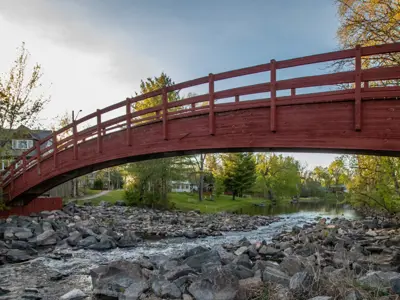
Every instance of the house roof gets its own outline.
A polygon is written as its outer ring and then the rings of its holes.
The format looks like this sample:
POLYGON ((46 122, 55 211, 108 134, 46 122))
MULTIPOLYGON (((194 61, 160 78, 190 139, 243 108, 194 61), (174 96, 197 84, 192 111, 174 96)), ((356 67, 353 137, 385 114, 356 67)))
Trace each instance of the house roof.
POLYGON ((0 129, 0 131, 7 132, 7 136, 15 138, 19 134, 23 134, 30 135, 31 138, 35 140, 39 140, 47 137, 52 134, 52 130, 36 130, 38 129, 33 130, 23 125, 21 125, 17 128, 13 129, 0 129))

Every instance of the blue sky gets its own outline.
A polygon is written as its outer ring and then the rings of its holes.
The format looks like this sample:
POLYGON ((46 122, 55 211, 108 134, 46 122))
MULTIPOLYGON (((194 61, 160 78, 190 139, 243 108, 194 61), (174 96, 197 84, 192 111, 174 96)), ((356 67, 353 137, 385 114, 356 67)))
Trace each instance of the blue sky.
MULTIPOLYGON (((336 31, 338 24, 334 0, 254 0, 250 1, 224 0, 213 1, 155 0, 138 1, 74 0, 5 0, 0 2, 0 34, 7 43, 0 48, 0 72, 8 69, 15 56, 15 48, 24 40, 34 59, 43 65, 45 91, 52 95, 52 100, 40 119, 44 125, 54 122, 54 117, 66 111, 83 109, 83 114, 88 114, 97 109, 124 99, 137 91, 141 79, 159 74, 164 71, 178 82, 206 75, 211 72, 215 73, 267 62, 273 58, 278 60, 337 50, 336 31)), ((311 167, 329 164, 335 155, 309 154, 293 154, 311 167)), ((321 65, 289 70, 278 73, 278 79, 322 73, 321 65)), ((224 88, 241 84, 256 83, 269 80, 269 74, 260 75, 218 84, 216 88, 224 88)))

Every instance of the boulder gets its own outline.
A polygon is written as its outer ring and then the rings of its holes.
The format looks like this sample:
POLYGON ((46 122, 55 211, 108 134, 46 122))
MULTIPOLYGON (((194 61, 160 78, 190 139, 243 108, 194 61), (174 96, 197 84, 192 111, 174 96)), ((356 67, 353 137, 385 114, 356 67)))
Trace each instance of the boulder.
POLYGON ((251 278, 243 279, 239 280, 239 287, 236 299, 251 299, 256 296, 260 289, 263 285, 261 278, 253 277, 251 278))
POLYGON ((351 290, 353 291, 348 292, 345 297, 344 300, 362 300, 363 298, 361 294, 356 290, 351 290))
POLYGON ((395 281, 400 279, 400 273, 394 272, 372 271, 374 272, 369 272, 364 276, 358 279, 358 281, 361 285, 366 286, 370 288, 377 289, 387 289, 391 287, 391 281, 395 282, 395 281))
POLYGON ((69 292, 63 295, 60 299, 63 300, 77 300, 84 299, 86 296, 87 295, 80 290, 78 289, 74 289, 69 292))
POLYGON ((137 237, 134 232, 128 230, 124 232, 123 235, 117 242, 118 247, 123 248, 131 247, 135 247, 137 244, 137 243, 141 241, 141 238, 137 237))
POLYGON ((155 294, 156 295, 163 298, 173 299, 177 299, 181 298, 181 294, 182 294, 180 290, 175 283, 171 282, 170 282, 163 277, 159 277, 154 280, 151 286, 152 289, 155 294))
MULTIPOLYGON (((192 248, 186 251, 185 250, 184 257, 185 258, 201 253, 209 251, 209 249, 203 246, 198 246, 193 248, 192 248)), ((224 250, 222 247, 221 248, 224 250)))
POLYGON ((31 230, 32 229, 20 227, 6 227, 4 231, 4 239, 9 240, 17 239, 22 240, 26 240, 34 236, 33 235, 33 234, 31 230))
POLYGON ((255 276, 254 275, 254 271, 245 267, 241 265, 230 264, 225 266, 226 268, 231 270, 235 276, 239 279, 244 279, 255 276))
POLYGON ((280 269, 284 272, 290 276, 292 276, 297 273, 302 271, 302 265, 301 261, 296 257, 294 256, 284 257, 283 259, 279 266, 280 269))
POLYGON ((17 249, 10 249, 12 250, 8 250, 6 254, 6 260, 11 263, 17 263, 27 261, 33 258, 29 255, 26 251, 17 249))
POLYGON ((248 251, 248 247, 247 246, 243 246, 239 248, 233 253, 238 256, 239 256, 247 252, 248 251))
POLYGON ((252 270, 253 264, 248 255, 247 254, 243 254, 239 256, 233 261, 233 263, 244 266, 245 267, 252 270))
POLYGON ((89 246, 88 248, 94 250, 102 251, 103 250, 107 250, 111 249, 116 248, 117 245, 115 241, 110 237, 106 235, 102 235, 99 242, 96 243, 89 246))
POLYGON ((209 262, 218 262, 222 261, 217 251, 213 250, 208 250, 210 251, 203 252, 189 257, 184 260, 184 264, 186 264, 190 267, 197 271, 201 271, 201 268, 202 264, 209 262))
POLYGON ((116 207, 117 206, 122 206, 120 207, 126 206, 126 204, 124 200, 119 200, 115 202, 116 207))
POLYGON ((237 278, 232 272, 232 271, 225 267, 221 267, 213 270, 202 275, 199 279, 194 281, 188 288, 189 293, 197 300, 212 300, 216 299, 221 300, 234 300, 238 292, 239 288, 239 283, 237 278))
POLYGON ((295 274, 290 278, 289 287, 289 288, 293 293, 297 294, 301 294, 308 290, 311 286, 313 282, 313 278, 309 273, 305 272, 299 272, 295 274))
POLYGON ((79 241, 77 245, 82 248, 88 248, 93 245, 97 243, 97 241, 96 237, 92 236, 89 236, 79 241))
POLYGON ((191 268, 187 265, 186 264, 178 266, 177 267, 164 274, 164 276, 167 280, 172 281, 173 281, 183 276, 191 274, 196 274, 196 272, 191 268))
POLYGON ((283 286, 288 286, 289 284, 290 278, 286 274, 279 270, 274 268, 268 267, 266 267, 263 273, 263 281, 266 282, 270 282, 285 285, 283 286))
POLYGON ((109 297, 124 299, 124 297, 128 299, 137 300, 141 295, 144 292, 149 288, 149 286, 145 278, 142 274, 140 265, 136 263, 132 263, 127 261, 114 261, 105 266, 101 266, 90 271, 93 289, 93 294, 104 298, 109 297))
POLYGON ((57 234, 54 230, 46 230, 41 234, 36 237, 36 244, 39 246, 44 246, 55 245, 59 240, 59 238, 57 234))
POLYGON ((77 246, 79 242, 82 238, 82 234, 78 231, 74 231, 70 233, 68 239, 67 237, 67 241, 68 245, 73 246, 71 247, 77 246))

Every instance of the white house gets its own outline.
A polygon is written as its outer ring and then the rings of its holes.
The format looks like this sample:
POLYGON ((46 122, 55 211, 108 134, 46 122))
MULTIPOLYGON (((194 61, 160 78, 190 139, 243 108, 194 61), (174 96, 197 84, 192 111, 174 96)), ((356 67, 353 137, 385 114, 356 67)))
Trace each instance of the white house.
POLYGON ((192 192, 193 188, 194 188, 192 184, 188 181, 171 181, 171 191, 174 192, 192 192))

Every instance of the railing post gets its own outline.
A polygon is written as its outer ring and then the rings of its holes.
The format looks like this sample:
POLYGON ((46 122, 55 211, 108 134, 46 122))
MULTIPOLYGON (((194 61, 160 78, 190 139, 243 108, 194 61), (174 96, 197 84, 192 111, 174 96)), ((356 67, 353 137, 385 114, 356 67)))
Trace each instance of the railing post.
POLYGON ((40 163, 41 161, 40 144, 40 142, 38 141, 36 141, 36 151, 37 165, 38 175, 41 175, 40 163))
POLYGON ((192 102, 191 107, 191 111, 194 112, 196 107, 194 102, 193 104, 192 102))
POLYGON ((238 103, 240 101, 239 96, 240 95, 236 95, 235 98, 235 103, 238 103))
POLYGON ((102 153, 102 140, 101 123, 101 112, 98 108, 97 110, 97 150, 99 154, 102 153))
POLYGON ((296 89, 295 88, 291 88, 291 96, 295 96, 296 94, 296 89))
POLYGON ((211 72, 209 75, 209 134, 211 135, 215 135, 215 117, 214 108, 215 104, 214 91, 214 76, 211 72))
POLYGON ((130 146, 132 145, 131 140, 131 106, 130 99, 128 98, 125 100, 127 101, 126 106, 126 141, 128 146, 130 146))
POLYGON ((168 99, 167 88, 165 87, 163 87, 162 92, 162 108, 163 112, 162 116, 163 124, 163 136, 164 140, 167 140, 168 138, 168 123, 167 125, 168 112, 167 107, 168 103, 168 99))
POLYGON ((56 170, 57 166, 57 148, 58 150, 57 145, 57 135, 54 131, 53 133, 52 141, 53 147, 53 161, 54 167, 56 170))
POLYGON ((27 170, 27 166, 26 153, 24 153, 22 158, 23 162, 22 172, 23 172, 22 176, 23 178, 23 182, 26 183, 26 174, 25 174, 27 170))
POLYGON ((270 72, 271 100, 270 107, 270 129, 272 132, 276 132, 276 62, 274 59, 270 61, 270 62, 271 67, 270 72))
POLYGON ((355 49, 356 53, 355 58, 355 111, 354 109, 355 115, 355 129, 356 131, 360 131, 361 129, 362 115, 361 92, 361 73, 362 69, 361 62, 361 46, 357 45, 355 49))
POLYGON ((365 81, 364 84, 364 88, 369 88, 369 81, 365 81))
POLYGON ((77 126, 75 120, 73 120, 73 142, 74 146, 73 157, 76 161, 78 158, 78 146, 77 142, 78 142, 77 130, 77 126))
POLYGON ((10 166, 10 181, 11 179, 10 184, 10 197, 13 192, 14 188, 14 177, 15 165, 13 162, 10 166))

